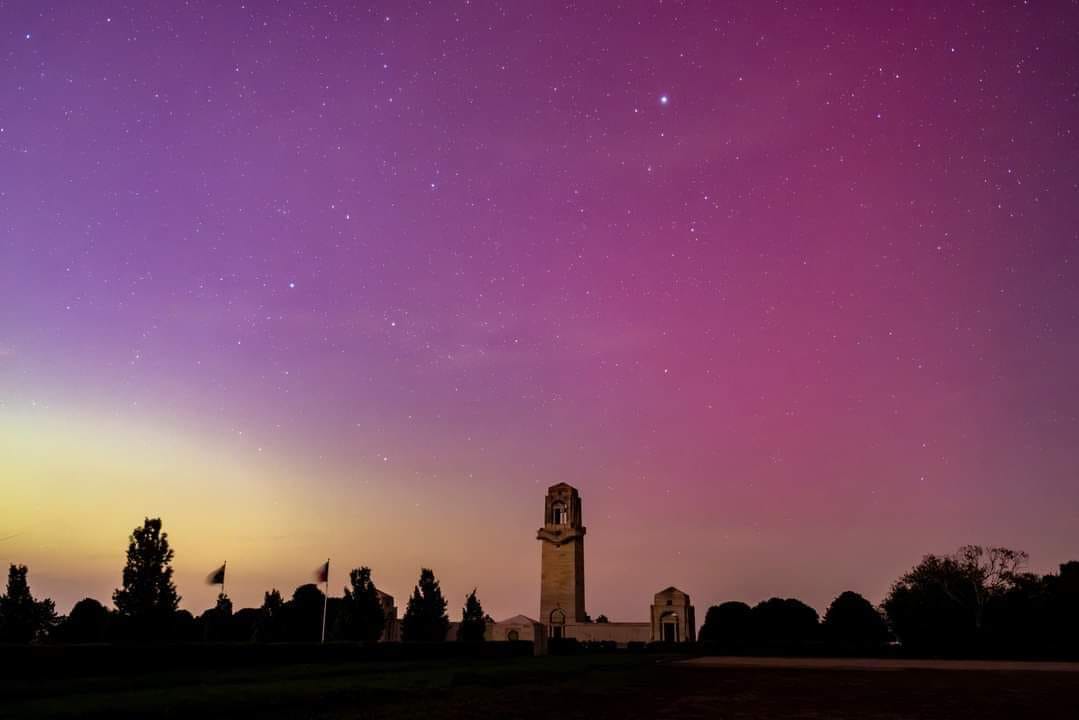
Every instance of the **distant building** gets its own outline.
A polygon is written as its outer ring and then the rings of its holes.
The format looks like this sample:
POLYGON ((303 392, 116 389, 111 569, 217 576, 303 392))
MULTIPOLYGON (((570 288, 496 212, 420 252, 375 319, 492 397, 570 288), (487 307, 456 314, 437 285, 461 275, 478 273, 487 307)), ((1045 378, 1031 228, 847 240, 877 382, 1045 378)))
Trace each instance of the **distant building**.
POLYGON ((661 591, 654 596, 649 622, 594 623, 589 621, 585 607, 584 539, 587 530, 583 524, 582 502, 577 490, 564 482, 549 487, 545 501, 544 524, 536 534, 541 544, 540 622, 546 626, 548 638, 575 638, 581 641, 612 641, 622 645, 632 642, 691 642, 695 640, 695 620, 693 607, 687 594, 673 587, 661 591))
MULTIPOLYGON (((583 525, 582 503, 578 490, 565 483, 559 483, 549 488, 545 499, 544 524, 536 533, 541 544, 540 619, 517 615, 499 622, 487 622, 484 635, 486 640, 501 641, 525 640, 534 642, 536 655, 546 653, 547 639, 574 638, 582 642, 613 642, 623 646, 631 642, 692 642, 696 640, 694 611, 689 595, 671 586, 654 595, 649 618, 647 622, 591 622, 585 609, 584 537, 587 529, 583 525)), ((387 621, 382 640, 399 641, 399 623, 393 597, 378 591, 387 621)), ((447 640, 456 640, 458 623, 453 622, 447 630, 447 640)))
POLYGON ((655 595, 651 611, 651 640, 662 642, 695 642, 695 622, 694 611, 689 595, 673 587, 668 587, 655 595))

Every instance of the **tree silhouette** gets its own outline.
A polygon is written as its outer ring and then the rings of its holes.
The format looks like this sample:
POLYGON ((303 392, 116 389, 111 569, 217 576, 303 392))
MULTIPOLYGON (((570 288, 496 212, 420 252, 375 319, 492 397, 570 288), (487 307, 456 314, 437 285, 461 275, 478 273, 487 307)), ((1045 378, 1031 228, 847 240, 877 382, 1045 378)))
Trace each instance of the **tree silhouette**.
POLYGON ((847 654, 872 654, 880 651, 887 642, 889 634, 886 622, 878 610, 860 594, 850 591, 845 591, 835 598, 825 613, 823 624, 825 637, 832 649, 847 654))
POLYGON ((233 639, 231 629, 231 622, 233 614, 233 605, 231 599, 222 592, 218 596, 214 607, 205 611, 198 620, 202 627, 202 635, 204 640, 220 642, 233 639))
POLYGON ((985 548, 975 545, 966 545, 961 547, 954 557, 969 586, 974 623, 977 632, 982 629, 986 607, 991 600, 1011 587, 1021 567, 1026 564, 1028 557, 1027 553, 1000 547, 985 548))
POLYGON ((701 642, 717 646, 729 652, 741 652, 747 649, 751 634, 751 608, 745 602, 730 601, 708 608, 699 638, 701 642))
POLYGON ((896 581, 882 604, 891 627, 903 644, 905 650, 918 654, 949 654, 974 646, 975 628, 963 591, 968 587, 961 570, 952 558, 926 555, 921 562, 896 581))
POLYGON ((815 610, 797 599, 772 598, 754 606, 751 612, 752 644, 757 647, 775 651, 802 651, 816 639, 818 628, 818 615, 815 610))
POLYGON ((439 642, 445 640, 449 622, 446 612, 447 603, 443 596, 438 582, 435 578, 433 571, 422 567, 418 584, 408 602, 406 611, 402 621, 402 639, 407 642, 439 642))
POLYGON ((284 601, 280 593, 276 588, 264 593, 264 601, 259 611, 259 615, 255 630, 255 639, 261 642, 277 642, 286 638, 287 632, 284 601))
POLYGON ((605 624, 609 623, 609 619, 605 614, 601 614, 595 619, 595 623, 600 624, 605 624))
POLYGON ((1026 553, 998 547, 986 548, 970 545, 961 547, 956 554, 945 556, 926 555, 920 563, 896 581, 882 605, 893 630, 907 649, 915 653, 932 654, 950 654, 980 652, 988 648, 994 633, 984 628, 986 618, 993 607, 1006 603, 1010 595, 1015 603, 1014 593, 1018 586, 1019 569, 1027 560, 1026 553))
POLYGON ((244 642, 249 642, 257 639, 258 628, 261 617, 261 610, 254 608, 243 608, 234 612, 230 619, 228 632, 230 640, 244 642))
POLYGON ((32 595, 27 580, 28 568, 24 565, 10 564, 6 592, 0 599, 0 642, 15 643, 28 643, 32 641, 42 639, 57 622, 54 603, 51 599, 35 600, 32 595))
MULTIPOLYGON (((324 597, 324 593, 313 582, 297 587, 286 609, 287 626, 286 637, 289 641, 310 642, 319 640, 321 633, 321 628, 324 597)), ((327 618, 328 627, 332 627, 329 618, 327 618)))
POLYGON ((480 602, 477 597, 475 588, 466 598, 462 613, 462 620, 458 630, 458 639, 464 642, 483 642, 486 628, 485 616, 480 602))
POLYGON ((195 642, 203 639, 202 631, 198 621, 188 610, 180 609, 173 613, 171 620, 171 637, 175 640, 181 642, 195 642))
POLYGON ((1031 573, 1017 573, 1013 578, 1008 587, 992 597, 986 607, 979 641, 985 650, 996 655, 1023 656, 1056 654, 1058 650, 1053 647, 1055 640, 1065 635, 1064 626, 1053 613, 1055 597, 1053 583, 1057 576, 1041 576, 1031 573))
POLYGON ((1050 653, 1063 656, 1079 657, 1079 562, 1071 561, 1060 565, 1059 574, 1045 576, 1045 589, 1047 596, 1045 604, 1045 621, 1052 636, 1045 643, 1050 653))
POLYGON ((97 600, 90 598, 85 598, 76 603, 69 614, 58 626, 54 634, 57 640, 68 643, 102 643, 108 638, 109 610, 97 600))
POLYGON ((371 578, 371 571, 369 567, 364 566, 351 570, 350 575, 351 588, 345 588, 343 602, 335 624, 335 638, 340 639, 375 643, 381 636, 385 626, 385 616, 376 586, 371 578))
POLYGON ((283 598, 278 590, 274 588, 264 594, 263 611, 269 614, 273 614, 280 611, 284 604, 283 598))
POLYGON ((162 640, 180 600, 172 581, 173 571, 171 564, 174 554, 169 545, 167 533, 163 532, 160 518, 146 518, 142 527, 135 528, 129 539, 126 561, 122 576, 122 587, 114 592, 113 599, 119 615, 130 623, 130 629, 142 640, 162 640))

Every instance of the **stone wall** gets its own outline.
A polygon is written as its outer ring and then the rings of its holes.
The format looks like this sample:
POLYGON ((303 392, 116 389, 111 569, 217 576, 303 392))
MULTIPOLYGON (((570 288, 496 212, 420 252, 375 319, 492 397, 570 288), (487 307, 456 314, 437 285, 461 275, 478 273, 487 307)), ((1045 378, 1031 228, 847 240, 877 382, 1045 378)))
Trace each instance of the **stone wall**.
POLYGON ((645 623, 624 622, 600 623, 592 623, 574 623, 565 625, 565 637, 574 638, 580 642, 614 642, 623 647, 631 642, 650 642, 652 631, 651 623, 645 623))
POLYGON ((487 623, 484 638, 488 641, 509 641, 513 640, 530 641, 534 643, 534 654, 539 655, 546 654, 547 642, 547 632, 545 627, 536 621, 524 616, 516 616, 516 617, 494 623, 487 623))

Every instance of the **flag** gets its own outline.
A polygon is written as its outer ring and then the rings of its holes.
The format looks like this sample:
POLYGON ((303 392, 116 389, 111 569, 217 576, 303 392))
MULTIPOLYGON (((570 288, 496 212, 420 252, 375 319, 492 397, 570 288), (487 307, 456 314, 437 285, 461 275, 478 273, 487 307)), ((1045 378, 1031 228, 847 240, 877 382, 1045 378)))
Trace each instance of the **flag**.
POLYGON ((220 567, 207 576, 207 583, 211 585, 224 585, 225 579, 225 563, 220 567))
POLYGON ((326 624, 328 604, 328 587, 329 565, 330 563, 329 558, 325 563, 318 568, 315 573, 315 579, 321 583, 326 583, 326 588, 327 592, 323 593, 323 610, 322 614, 321 643, 325 643, 326 635, 326 624))

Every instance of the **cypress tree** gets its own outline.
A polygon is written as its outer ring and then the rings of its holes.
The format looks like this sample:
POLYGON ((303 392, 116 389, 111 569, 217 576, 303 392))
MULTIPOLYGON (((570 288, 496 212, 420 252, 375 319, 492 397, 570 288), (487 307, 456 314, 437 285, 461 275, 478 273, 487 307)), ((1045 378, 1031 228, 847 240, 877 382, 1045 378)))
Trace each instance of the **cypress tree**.
POLYGON ((407 642, 439 642, 445 640, 449 625, 449 621, 446 612, 447 603, 432 570, 422 567, 419 581, 408 603, 402 623, 402 639, 407 642))
POLYGON ((462 613, 462 621, 459 628, 458 639, 464 642, 483 642, 486 627, 485 616, 480 602, 477 597, 475 588, 466 598, 462 613))
POLYGON ((376 586, 371 578, 371 568, 364 566, 351 570, 350 575, 351 589, 345 588, 342 611, 337 620, 335 634, 338 639, 353 640, 374 643, 381 637, 385 624, 385 616, 376 586))

